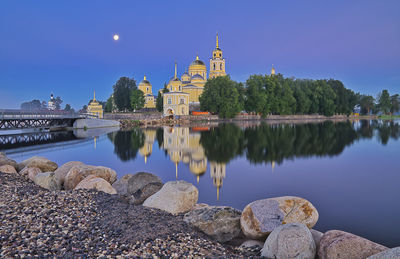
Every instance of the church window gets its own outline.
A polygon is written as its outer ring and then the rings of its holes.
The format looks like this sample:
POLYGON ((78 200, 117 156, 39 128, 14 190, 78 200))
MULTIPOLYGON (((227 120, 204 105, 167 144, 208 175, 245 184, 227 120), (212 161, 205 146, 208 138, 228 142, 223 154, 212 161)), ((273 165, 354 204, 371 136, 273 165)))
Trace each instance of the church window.
POLYGON ((216 64, 214 62, 213 67, 214 71, 216 68, 216 64))
POLYGON ((147 86, 147 91, 148 93, 149 89, 147 86))
POLYGON ((220 64, 220 70, 222 70, 222 64, 220 64))
POLYGON ((168 104, 172 104, 172 99, 170 98, 168 98, 168 104))
POLYGON ((182 110, 182 114, 184 114, 185 109, 183 107, 182 110))
POLYGON ((184 98, 181 98, 180 103, 181 104, 185 104, 185 102, 184 98))
POLYGON ((181 86, 179 86, 179 91, 181 91, 181 86))
POLYGON ((214 57, 216 57, 216 54, 214 52, 214 57))
POLYGON ((219 56, 220 57, 223 55, 220 53, 219 56))

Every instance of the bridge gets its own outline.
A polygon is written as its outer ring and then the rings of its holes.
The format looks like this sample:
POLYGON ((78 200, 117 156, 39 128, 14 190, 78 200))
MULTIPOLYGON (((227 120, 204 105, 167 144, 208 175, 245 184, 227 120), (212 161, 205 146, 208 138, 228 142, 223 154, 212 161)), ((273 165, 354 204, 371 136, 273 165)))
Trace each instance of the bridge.
POLYGON ((0 130, 13 130, 17 129, 40 128, 47 128, 72 127, 75 120, 80 119, 91 117, 97 117, 92 115, 86 114, 81 114, 73 112, 65 111, 36 110, 22 110, 4 109, 0 109, 0 130))

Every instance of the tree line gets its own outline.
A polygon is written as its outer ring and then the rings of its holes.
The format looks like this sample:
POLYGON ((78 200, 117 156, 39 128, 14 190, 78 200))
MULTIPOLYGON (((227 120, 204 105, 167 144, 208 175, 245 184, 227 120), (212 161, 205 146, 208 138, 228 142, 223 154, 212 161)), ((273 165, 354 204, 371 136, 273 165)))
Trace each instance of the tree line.
POLYGON ((305 79, 285 78, 280 74, 275 75, 251 75, 244 84, 232 81, 229 76, 220 77, 209 79, 205 84, 203 93, 200 97, 200 106, 201 110, 217 114, 222 117, 229 118, 233 117, 242 111, 259 114, 263 116, 272 115, 315 114, 322 114, 327 116, 331 116, 335 114, 344 114, 348 115, 354 112, 354 107, 359 108, 362 114, 378 113, 391 114, 398 112, 400 109, 400 99, 398 94, 390 96, 388 90, 383 90, 376 99, 368 95, 362 95, 346 88, 341 81, 332 79, 326 80, 315 80, 305 79))
POLYGON ((137 87, 135 79, 126 77, 121 77, 113 86, 113 93, 108 99, 105 105, 105 112, 120 111, 126 112, 139 110, 144 107, 145 102, 144 93, 137 87))
MULTIPOLYGON (((48 109, 48 105, 46 101, 41 101, 37 99, 33 99, 32 101, 29 101, 21 103, 20 108, 22 110, 31 110, 29 111, 36 110, 46 110, 48 109)), ((74 112, 74 110, 71 106, 70 104, 66 104, 63 110, 61 107, 61 105, 63 102, 62 98, 58 96, 54 98, 54 102, 55 110, 59 110, 70 111, 74 112)))

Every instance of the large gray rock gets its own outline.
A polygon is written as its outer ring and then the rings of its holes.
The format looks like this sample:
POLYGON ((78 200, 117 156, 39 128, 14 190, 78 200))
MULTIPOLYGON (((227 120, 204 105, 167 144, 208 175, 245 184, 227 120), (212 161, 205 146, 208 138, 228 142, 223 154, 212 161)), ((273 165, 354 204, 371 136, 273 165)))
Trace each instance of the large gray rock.
POLYGON ((44 188, 53 191, 62 189, 61 188, 61 186, 59 186, 56 180, 54 172, 47 172, 43 173, 40 173, 35 176, 34 181, 35 184, 40 186, 44 188))
POLYGON ((153 174, 145 172, 139 172, 129 178, 127 186, 127 193, 130 197, 130 202, 134 204, 141 204, 149 197, 157 192, 162 188, 163 184, 160 178, 153 174))
POLYGON ((172 214, 176 214, 183 213, 190 211, 197 202, 198 198, 198 191, 196 187, 189 183, 184 181, 171 181, 164 184, 162 188, 158 192, 147 198, 143 204, 143 206, 160 209, 168 212, 172 214))
POLYGON ((268 258, 285 259, 314 259, 316 252, 316 247, 312 235, 307 226, 303 224, 297 223, 291 223, 284 225, 280 226, 274 229, 270 235, 268 236, 261 252, 261 255, 268 258))
POLYGON ((18 164, 18 171, 20 171, 25 167, 35 167, 39 168, 42 172, 54 172, 58 167, 58 165, 54 162, 53 162, 48 159, 44 157, 35 156, 25 160, 18 164))
POLYGON ((92 189, 110 194, 117 194, 117 192, 111 185, 111 184, 102 178, 100 178, 95 175, 89 175, 78 184, 75 188, 76 190, 81 189, 92 189))
POLYGON ((117 181, 112 184, 112 187, 116 190, 119 195, 123 195, 123 196, 127 195, 128 191, 128 182, 131 177, 133 177, 133 174, 127 174, 122 177, 123 178, 117 179, 117 181))
POLYGON ((31 180, 31 181, 35 181, 34 180, 37 174, 42 173, 42 172, 39 168, 35 167, 25 167, 20 171, 20 175, 31 180))
POLYGON ((184 217, 184 221, 195 226, 198 229, 219 242, 226 242, 231 240, 237 237, 241 233, 240 222, 241 211, 230 207, 220 206, 208 206, 196 209, 186 213, 184 217))
POLYGON ((9 158, 3 153, 0 152, 0 166, 7 165, 8 165, 12 166, 17 169, 18 165, 16 161, 9 158))
POLYGON ((64 189, 69 190, 73 189, 85 178, 90 175, 95 175, 98 177, 102 178, 111 184, 112 184, 116 181, 117 175, 115 171, 109 168, 101 166, 82 165, 78 165, 72 167, 67 174, 64 180, 64 189))
POLYGON ((15 168, 15 167, 12 166, 8 164, 4 164, 6 165, 1 165, 0 168, 0 172, 11 174, 17 174, 17 172, 15 168))
POLYGON ((85 164, 79 161, 70 161, 57 168, 54 172, 56 177, 56 179, 59 185, 62 186, 64 185, 65 178, 68 173, 72 167, 80 165, 84 165, 85 164))
POLYGON ((389 249, 379 253, 371 256, 366 259, 400 259, 400 247, 396 247, 396 248, 389 249))
POLYGON ((310 229, 310 231, 313 237, 314 241, 315 242, 317 251, 319 250, 319 247, 320 241, 323 235, 323 233, 319 231, 312 229, 310 229))
POLYGON ((241 227, 243 232, 248 238, 255 239, 262 239, 267 237, 276 227, 289 223, 300 223, 305 224, 308 228, 312 228, 316 223, 318 219, 318 212, 314 206, 308 201, 299 197, 285 196, 283 197, 279 197, 260 200, 255 201, 247 205, 242 212, 241 221, 241 227))
POLYGON ((320 246, 318 251, 318 255, 320 259, 359 259, 363 259, 375 254, 379 253, 388 249, 387 247, 378 244, 366 239, 347 232, 336 230, 332 230, 325 233, 322 237, 320 241, 320 246))

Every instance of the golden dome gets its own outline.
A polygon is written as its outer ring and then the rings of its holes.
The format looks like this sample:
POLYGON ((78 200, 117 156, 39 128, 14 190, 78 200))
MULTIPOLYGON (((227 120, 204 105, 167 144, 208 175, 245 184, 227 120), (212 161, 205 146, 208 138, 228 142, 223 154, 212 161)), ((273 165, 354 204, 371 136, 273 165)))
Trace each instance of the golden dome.
POLYGON ((204 66, 204 68, 206 68, 205 63, 199 59, 198 55, 197 55, 195 60, 190 64, 189 68, 195 66, 204 66))
POLYGON ((144 85, 145 85, 148 86, 146 85, 151 86, 150 82, 147 80, 146 76, 145 75, 144 78, 139 84, 139 86, 144 85))

